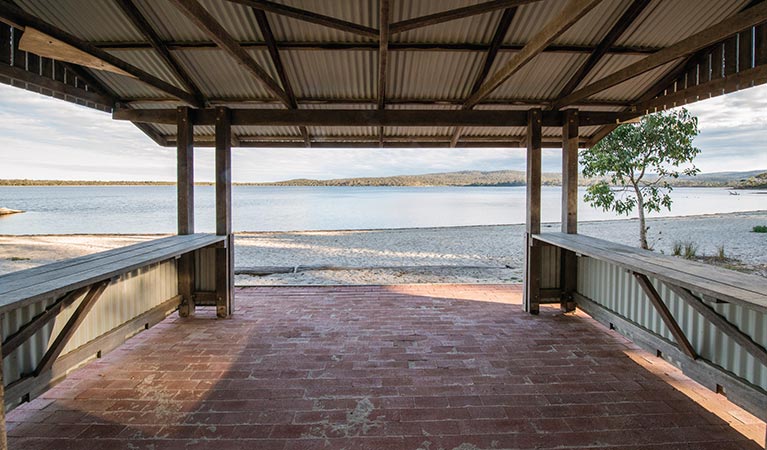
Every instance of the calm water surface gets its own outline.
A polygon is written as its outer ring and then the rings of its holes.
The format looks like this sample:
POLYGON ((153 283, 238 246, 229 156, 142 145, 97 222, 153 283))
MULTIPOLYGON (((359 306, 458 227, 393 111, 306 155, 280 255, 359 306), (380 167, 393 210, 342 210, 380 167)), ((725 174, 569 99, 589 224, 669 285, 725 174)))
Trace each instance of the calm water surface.
MULTIPOLYGON (((525 187, 270 187, 234 186, 233 191, 234 212, 233 221, 235 231, 318 230, 451 226, 525 223, 525 187)), ((176 227, 175 186, 117 186, 47 187, 0 187, 0 207, 26 210, 24 214, 0 216, 0 234, 139 233, 173 233, 176 227)), ((741 195, 731 196, 725 188, 676 188, 673 193, 674 205, 671 213, 661 215, 687 215, 759 210, 767 209, 767 195, 751 191, 741 191, 741 195)), ((195 188, 196 204, 195 216, 197 232, 210 232, 215 230, 214 192, 213 186, 199 186, 195 188)), ((560 215, 560 187, 544 187, 542 193, 542 219, 546 222, 558 222, 560 215)), ((614 214, 602 212, 581 203, 579 220, 604 220, 618 218, 614 214)))

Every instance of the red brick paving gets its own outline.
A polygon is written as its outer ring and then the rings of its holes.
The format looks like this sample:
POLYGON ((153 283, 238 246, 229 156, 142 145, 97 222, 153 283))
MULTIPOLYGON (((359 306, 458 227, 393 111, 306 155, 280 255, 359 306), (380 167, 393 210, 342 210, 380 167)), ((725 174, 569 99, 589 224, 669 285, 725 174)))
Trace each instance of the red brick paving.
POLYGON ((420 285, 371 287, 258 287, 237 289, 237 311, 233 319, 215 320, 212 313, 200 312, 192 319, 171 318, 130 340, 123 347, 78 371, 44 395, 8 414, 10 449, 46 449, 355 449, 462 450, 519 448, 680 449, 752 449, 761 448, 624 354, 636 347, 582 315, 561 315, 557 310, 544 308, 538 317, 521 312, 519 286, 420 285))

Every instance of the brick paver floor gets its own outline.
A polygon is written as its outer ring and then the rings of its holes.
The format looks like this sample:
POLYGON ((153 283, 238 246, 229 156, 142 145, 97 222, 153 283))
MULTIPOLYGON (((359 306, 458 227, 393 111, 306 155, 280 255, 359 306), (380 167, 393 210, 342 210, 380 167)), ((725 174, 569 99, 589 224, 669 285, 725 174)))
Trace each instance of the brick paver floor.
POLYGON ((217 321, 211 313, 201 312, 189 320, 173 316, 108 355, 71 374, 69 378, 39 398, 8 414, 10 449, 46 449, 349 449, 466 450, 511 448, 736 449, 761 448, 638 362, 634 346, 582 314, 566 315, 545 307, 537 318, 521 312, 519 286, 420 285, 416 286, 238 288, 236 316, 217 321))

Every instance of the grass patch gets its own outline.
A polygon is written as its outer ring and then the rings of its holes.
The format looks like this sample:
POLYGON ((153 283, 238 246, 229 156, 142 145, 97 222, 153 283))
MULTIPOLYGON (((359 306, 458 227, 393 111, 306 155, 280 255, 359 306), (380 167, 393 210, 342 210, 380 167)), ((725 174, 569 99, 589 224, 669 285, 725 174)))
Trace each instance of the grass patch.
POLYGON ((31 258, 23 257, 17 257, 13 256, 13 257, 6 258, 7 260, 12 261, 27 261, 31 260, 31 258))
POLYGON ((694 259, 697 255, 698 249, 698 245, 691 242, 675 242, 672 246, 672 255, 682 257, 686 259, 694 259))
POLYGON ((767 226, 765 225, 757 225, 759 226, 755 226, 752 228, 752 232, 759 233, 767 233, 767 226))

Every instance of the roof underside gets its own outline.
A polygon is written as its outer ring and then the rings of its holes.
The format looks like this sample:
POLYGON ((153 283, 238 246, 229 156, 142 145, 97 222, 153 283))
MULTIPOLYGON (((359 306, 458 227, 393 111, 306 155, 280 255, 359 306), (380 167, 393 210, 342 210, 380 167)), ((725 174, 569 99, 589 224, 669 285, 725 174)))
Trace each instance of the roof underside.
MULTIPOLYGON (((750 6, 749 0, 603 0, 560 33, 539 52, 474 105, 466 106, 467 99, 510 62, 569 6, 566 0, 533 1, 405 31, 395 28, 406 20, 474 5, 504 2, 483 0, 389 0, 282 0, 278 2, 245 2, 221 0, 199 0, 199 4, 236 41, 250 59, 289 96, 282 100, 238 60, 213 41, 210 34, 181 11, 180 2, 165 0, 56 0, 15 0, 15 4, 25 12, 92 45, 174 87, 197 96, 205 106, 226 106, 231 108, 324 110, 345 109, 527 110, 538 106, 545 110, 564 97, 733 16, 750 6), (338 29, 271 11, 276 3, 360 25, 380 33, 383 25, 389 29, 388 48, 380 46, 379 37, 338 29), (146 34, 125 11, 125 4, 131 5, 155 33, 177 67, 172 66, 151 43, 146 34), (606 43, 610 44, 583 73, 582 67, 606 43), (380 20, 381 3, 389 3, 389 20, 380 20), (386 51, 384 73, 379 70, 382 51, 386 51), (272 37, 275 44, 270 54, 269 42, 272 37), (620 29, 609 43, 608 36, 620 29)), ((368 146, 451 145, 506 146, 524 142, 525 127, 452 126, 287 126, 239 125, 232 128, 237 145, 325 146, 342 145, 368 146)), ((583 111, 616 112, 635 111, 638 104, 666 94, 669 86, 684 77, 692 58, 684 55, 567 105, 583 111)), ((121 74, 68 65, 68 70, 80 71, 80 84, 114 102, 110 105, 88 99, 77 101, 99 109, 170 109, 189 104, 155 86, 121 74)), ((735 71, 758 66, 759 26, 749 28, 750 37, 736 39, 736 48, 750 47, 751 54, 746 68, 742 59, 735 71)), ((139 127, 161 144, 174 145, 176 128, 174 124, 142 123, 139 127)), ((579 133, 584 144, 604 134, 605 125, 582 126, 579 133)), ((213 141, 213 126, 196 126, 196 140, 203 145, 213 141)), ((557 127, 543 127, 544 139, 559 140, 563 132, 557 127)), ((6 73, 0 73, 0 80, 26 88, 35 83, 23 83, 6 73)), ((11 33, 11 43, 21 35, 18 28, 11 33)), ((723 43, 719 61, 727 53, 723 43)), ((674 105, 656 104, 655 110, 674 105)), ((689 97, 673 104, 690 103, 689 97)), ((744 82, 729 91, 747 87, 744 82)), ((763 81, 751 79, 749 86, 763 81)), ((727 67, 719 71, 726 78, 727 67)))

